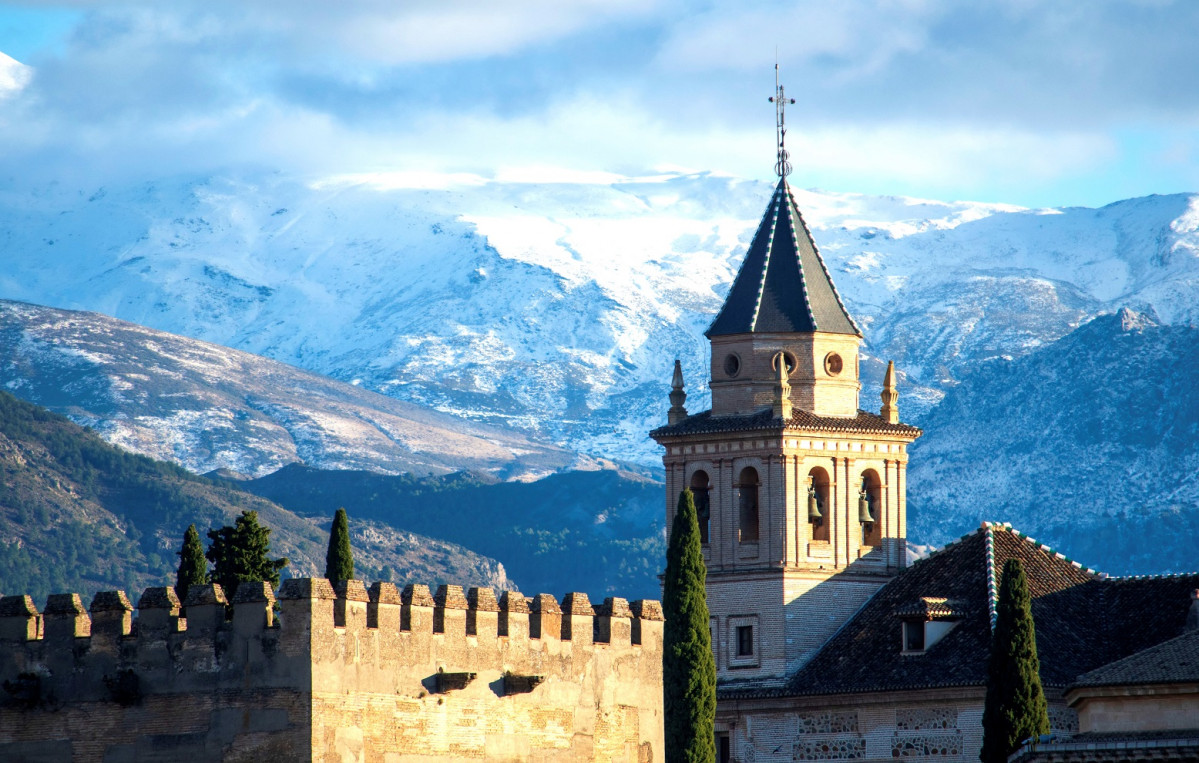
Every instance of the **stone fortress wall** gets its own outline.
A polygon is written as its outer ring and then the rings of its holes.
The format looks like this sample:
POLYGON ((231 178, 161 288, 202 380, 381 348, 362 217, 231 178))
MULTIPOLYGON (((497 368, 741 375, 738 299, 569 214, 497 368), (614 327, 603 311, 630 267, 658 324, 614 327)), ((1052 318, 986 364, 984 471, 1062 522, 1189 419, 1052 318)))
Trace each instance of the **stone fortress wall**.
POLYGON ((27 595, 0 598, 0 759, 7 761, 263 761, 267 760, 410 761, 473 758, 492 760, 663 760, 662 614, 659 602, 610 598, 593 607, 585 594, 526 596, 483 588, 408 586, 401 592, 392 584, 346 581, 335 588, 325 579, 290 579, 275 594, 268 583, 241 583, 230 603, 218 585, 192 586, 182 609, 172 588, 149 588, 134 607, 122 591, 98 593, 86 610, 78 594, 52 594, 43 613, 27 595))

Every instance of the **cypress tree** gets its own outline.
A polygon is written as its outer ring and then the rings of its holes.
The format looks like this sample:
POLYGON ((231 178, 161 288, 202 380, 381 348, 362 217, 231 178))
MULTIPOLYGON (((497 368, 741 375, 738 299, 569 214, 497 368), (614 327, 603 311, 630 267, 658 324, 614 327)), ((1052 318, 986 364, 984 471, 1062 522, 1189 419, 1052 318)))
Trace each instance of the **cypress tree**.
POLYGON ((715 759, 714 721, 716 698, 716 670, 712 649, 705 589, 706 569, 703 561, 697 515, 692 492, 685 489, 681 494, 670 534, 664 583, 663 606, 665 616, 664 637, 664 683, 665 747, 667 763, 712 763, 715 759))
POLYGON ((354 565, 348 529, 348 518, 344 508, 337 508, 331 529, 326 559, 325 577, 334 583, 340 581, 353 579, 354 565))
POLYGON ((993 634, 988 669, 988 681, 983 716, 983 743, 980 758, 984 763, 1005 763, 1008 757, 1025 739, 1047 733, 1049 729, 1047 706, 1040 679, 1035 633, 1026 578, 1019 560, 1012 557, 1004 566, 997 605, 997 618, 993 634))
POLYGON ((244 581, 266 581, 278 588, 280 570, 288 564, 287 558, 269 559, 269 527, 259 524, 257 511, 243 511, 232 527, 228 526, 207 532, 210 544, 205 556, 215 566, 210 577, 212 582, 220 584, 228 596, 232 596, 238 583, 244 581))
POLYGON ((185 533, 182 546, 180 551, 176 552, 180 559, 175 590, 181 602, 186 598, 187 590, 190 585, 197 584, 201 585, 207 583, 207 565, 205 559, 205 555, 198 532, 194 524, 190 524, 185 533))

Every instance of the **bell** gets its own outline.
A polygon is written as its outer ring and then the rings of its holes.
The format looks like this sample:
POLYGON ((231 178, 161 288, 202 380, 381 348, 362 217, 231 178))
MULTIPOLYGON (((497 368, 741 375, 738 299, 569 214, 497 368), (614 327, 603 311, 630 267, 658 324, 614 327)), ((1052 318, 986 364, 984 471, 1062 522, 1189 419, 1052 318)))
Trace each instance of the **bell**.
POLYGON ((863 524, 873 523, 875 520, 871 512, 870 502, 866 490, 861 490, 859 497, 859 522, 863 524))
POLYGON ((809 488, 808 505, 808 520, 812 523, 819 523, 822 519, 822 514, 820 508, 819 499, 814 488, 809 488))

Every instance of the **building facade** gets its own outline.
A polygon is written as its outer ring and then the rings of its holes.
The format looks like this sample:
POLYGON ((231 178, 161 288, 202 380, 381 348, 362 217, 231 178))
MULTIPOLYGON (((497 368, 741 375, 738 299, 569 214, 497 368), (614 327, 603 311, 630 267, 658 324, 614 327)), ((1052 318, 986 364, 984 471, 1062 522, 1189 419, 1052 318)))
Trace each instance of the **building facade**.
POLYGON ((707 334, 711 344, 711 411, 686 416, 681 369, 676 369, 671 422, 650 435, 665 448, 668 527, 680 492, 687 487, 695 493, 708 572, 708 598, 719 678, 724 681, 782 679, 806 662, 859 607, 906 565, 906 451, 921 431, 899 422, 894 367, 888 365, 880 413, 859 410, 861 334, 840 299, 784 178, 779 182, 724 305, 707 334))
POLYGON ((491 589, 409 586, 402 593, 390 584, 349 581, 334 589, 326 579, 285 580, 277 601, 269 583, 240 584, 231 604, 217 585, 190 587, 184 618, 172 588, 147 589, 135 610, 123 592, 100 592, 85 611, 78 594, 53 594, 42 613, 26 595, 0 598, 0 761, 412 761, 478 759, 501 761, 663 760, 661 609, 657 602, 611 598, 594 607, 584 594, 567 594, 561 603, 545 593, 531 599, 509 592, 497 599, 491 589))
MULTIPOLYGON (((1079 733, 1079 701, 1065 692, 1079 676, 1183 633, 1197 574, 1116 580, 1081 565, 1001 524, 989 524, 909 567, 906 555, 908 447, 922 432, 899 421, 895 367, 887 364, 878 413, 859 409, 861 334, 840 298, 783 176, 776 188, 724 304, 709 330, 711 410, 688 414, 682 369, 676 361, 666 425, 650 433, 664 448, 667 528, 682 490, 694 492, 707 571, 706 586, 718 675, 717 746, 720 762, 881 760, 976 761, 982 743, 981 723, 998 572, 1009 557, 1020 559, 1028 577, 1052 729, 1061 739, 1079 733)), ((1180 712, 1199 715, 1199 695, 1187 696, 1180 712)))

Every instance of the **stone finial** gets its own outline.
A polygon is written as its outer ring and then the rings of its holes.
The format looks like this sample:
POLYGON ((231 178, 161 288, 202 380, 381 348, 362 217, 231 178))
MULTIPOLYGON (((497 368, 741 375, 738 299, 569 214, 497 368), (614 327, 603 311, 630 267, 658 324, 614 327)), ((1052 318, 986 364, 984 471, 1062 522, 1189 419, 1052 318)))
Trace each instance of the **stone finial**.
POLYGON ((179 614, 181 603, 174 588, 168 587, 152 587, 145 590, 139 600, 137 606, 139 611, 151 609, 166 610, 171 614, 179 614))
POLYGON ((47 640, 68 640, 91 635, 91 620, 79 594, 74 593, 49 594, 44 614, 44 632, 47 640))
POLYGON ((435 602, 428 586, 423 584, 408 584, 403 590, 401 597, 402 603, 409 606, 433 607, 435 602))
POLYGON ((119 637, 129 635, 132 631, 132 618, 133 606, 123 590, 98 592, 94 597, 89 609, 92 621, 93 645, 97 636, 119 637))
POLYGON ((631 618, 633 613, 626 599, 618 597, 606 597, 600 611, 600 615, 610 617, 631 618))
MULTIPOLYGON (((206 606, 219 604, 227 605, 228 601, 221 585, 213 583, 212 584, 194 585, 189 586, 185 600, 183 604, 185 608, 197 606, 206 606)), ((283 591, 287 591, 287 583, 284 584, 283 591)), ((296 596, 291 598, 308 598, 296 596)), ((96 607, 93 602, 93 613, 96 607)), ((294 582, 290 580, 286 583, 294 582)))
POLYGON ((787 355, 780 351, 774 357, 774 362, 777 368, 777 378, 774 390, 773 412, 774 418, 780 418, 785 421, 790 419, 792 414, 791 389, 788 379, 787 355))
POLYGON ((660 621, 664 621, 664 614, 660 601, 644 599, 631 602, 630 608, 633 614, 638 618, 643 620, 660 621))
POLYGON ((454 609, 465 610, 469 608, 469 604, 464 594, 462 586, 456 585, 440 585, 437 590, 433 598, 437 607, 445 609, 454 609))
POLYGON ((0 598, 0 640, 7 641, 28 641, 35 640, 41 636, 39 613, 31 597, 27 595, 13 595, 0 598))
MULTIPOLYGON (((279 600, 301 600, 308 599, 331 600, 336 598, 335 592, 329 581, 323 578, 293 578, 283 581, 278 594, 279 600)), ((192 595, 193 587, 188 590, 188 600, 192 595)))
POLYGON ((394 584, 387 582, 375 582, 369 587, 368 594, 371 602, 379 604, 387 604, 398 605, 402 603, 399 591, 394 584))
POLYGON ((1185 629, 1187 632, 1199 630, 1199 589, 1195 589, 1190 592, 1191 603, 1185 623, 1185 629))
POLYGON ((673 425, 687 418, 688 414, 685 406, 686 396, 680 359, 675 359, 671 387, 671 391, 669 395, 671 406, 668 412, 668 424, 673 425))
POLYGON ((276 599, 271 584, 266 581, 240 582, 235 591, 232 604, 245 603, 273 603, 276 599))
POLYGON ((882 403, 881 416, 888 424, 899 424, 899 418, 897 402, 898 398, 894 361, 889 361, 883 382, 883 387, 880 395, 882 403))
POLYGON ((562 610, 558 602, 552 594, 542 593, 534 597, 531 609, 534 613, 562 615, 562 610))
POLYGON ((528 614, 530 610, 525 596, 519 592, 507 591, 502 592, 499 604, 501 611, 522 614, 528 614))
POLYGON ((571 592, 564 595, 561 606, 565 614, 593 616, 594 610, 586 593, 576 592, 571 592))
POLYGON ((470 609, 477 611, 498 612, 500 608, 495 596, 493 589, 489 587, 471 587, 467 593, 467 599, 470 609))
POLYGON ((76 593, 60 593, 48 595, 46 608, 43 614, 73 617, 86 614, 87 610, 83 607, 80 595, 76 593))
POLYGON ((369 594, 363 581, 350 579, 351 580, 339 580, 334 586, 334 590, 337 598, 348 601, 367 602, 370 600, 369 594))
POLYGON ((125 592, 121 590, 115 591, 101 591, 96 594, 88 610, 93 614, 100 612, 130 612, 134 609, 125 592))

